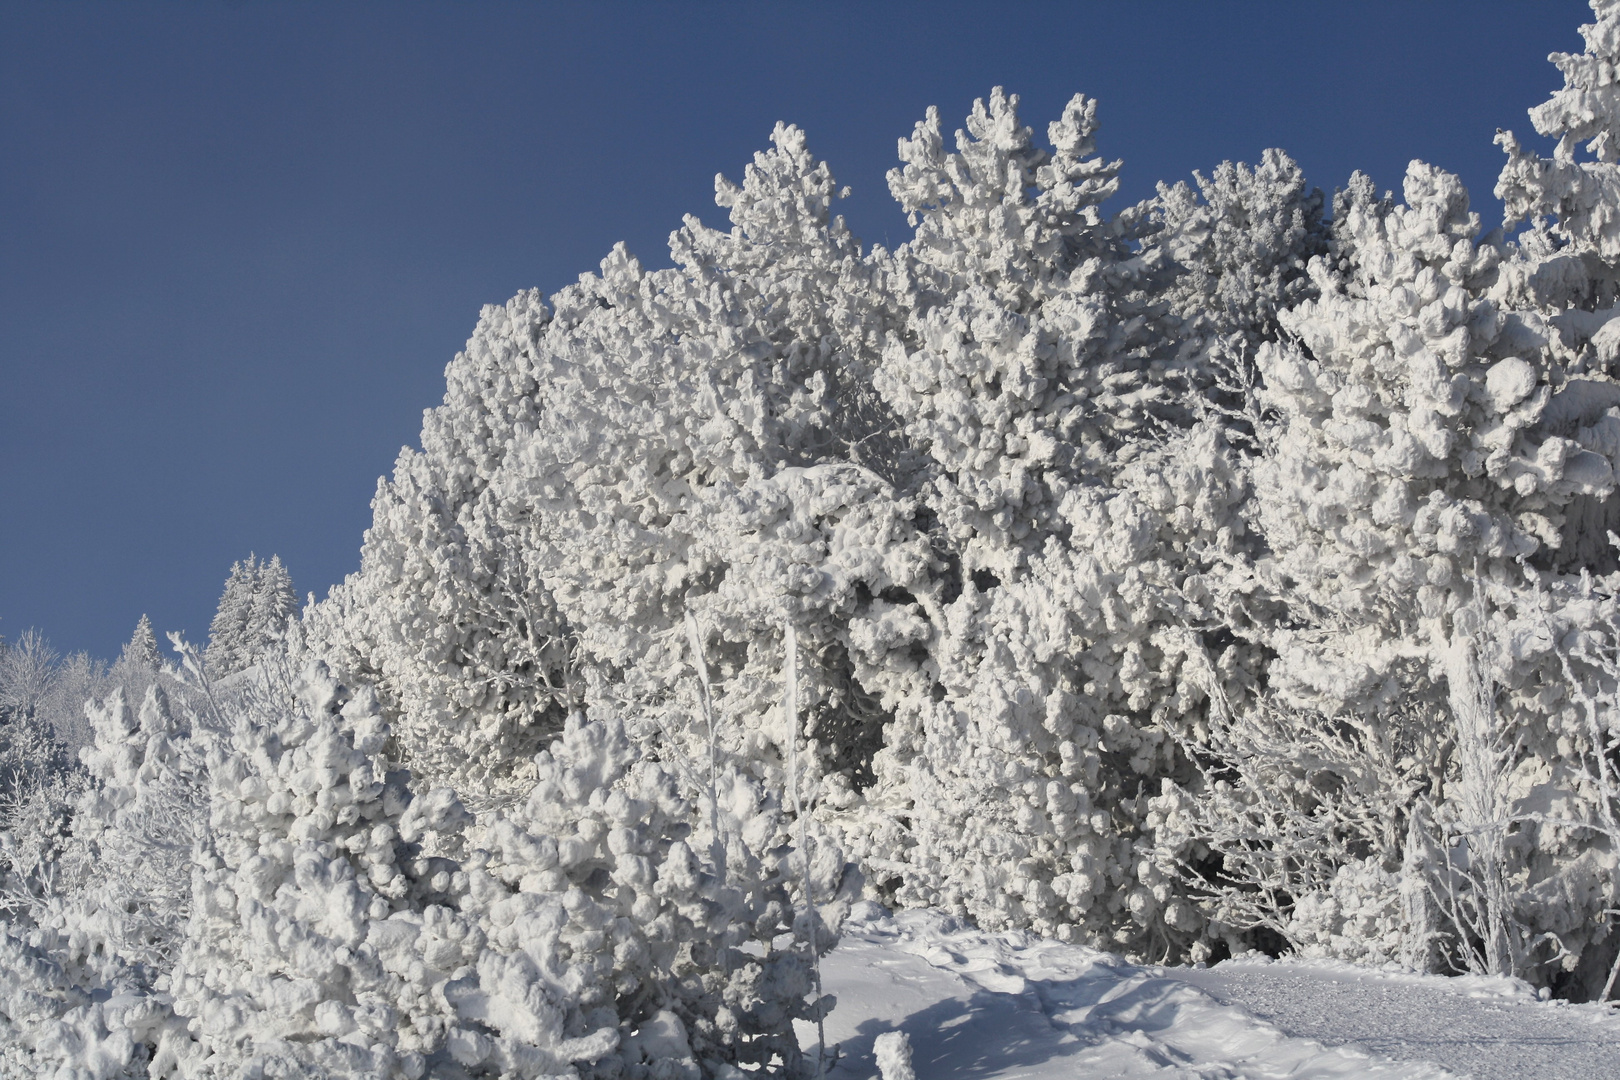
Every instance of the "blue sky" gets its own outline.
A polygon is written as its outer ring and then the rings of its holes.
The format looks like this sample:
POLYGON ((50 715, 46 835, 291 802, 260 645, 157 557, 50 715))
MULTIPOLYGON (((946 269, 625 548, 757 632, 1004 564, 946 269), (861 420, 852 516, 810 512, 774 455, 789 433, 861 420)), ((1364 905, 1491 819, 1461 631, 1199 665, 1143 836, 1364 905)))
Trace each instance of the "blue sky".
POLYGON ((530 286, 552 291, 587 271, 620 239, 648 263, 666 263, 665 238, 687 212, 721 223, 711 195, 716 171, 737 178, 778 119, 798 123, 853 196, 842 209, 865 241, 899 243, 906 231, 882 181, 899 138, 934 103, 951 123, 998 83, 1023 96, 1025 120, 1041 131, 1075 90, 1100 98, 1100 151, 1125 160, 1123 203, 1150 195, 1154 184, 1280 145, 1327 191, 1359 168, 1397 190, 1408 159, 1419 157, 1461 174, 1490 225, 1501 217, 1490 191, 1502 158, 1490 140, 1499 126, 1530 135, 1526 111, 1562 84, 1546 53, 1578 50, 1587 5, 1573 0, 996 4, 612 4, 0 3, 0 636, 37 625, 61 648, 114 656, 140 616, 202 640, 231 561, 279 552, 301 592, 321 593, 355 568, 374 486, 442 393, 442 370, 470 333, 479 308, 530 286))

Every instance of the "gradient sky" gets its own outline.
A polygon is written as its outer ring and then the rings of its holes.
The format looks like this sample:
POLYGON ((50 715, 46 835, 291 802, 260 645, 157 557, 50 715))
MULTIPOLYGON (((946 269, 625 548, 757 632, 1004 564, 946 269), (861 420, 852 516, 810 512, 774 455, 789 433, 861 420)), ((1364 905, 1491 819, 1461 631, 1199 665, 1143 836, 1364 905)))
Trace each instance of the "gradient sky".
POLYGON ((711 195, 716 171, 737 178, 778 119, 798 123, 852 194, 842 210, 864 240, 897 244, 907 233, 883 182, 899 138, 935 103, 951 127, 997 83, 1023 96, 1023 118, 1040 132, 1076 90, 1100 98, 1100 152, 1126 161, 1120 205, 1150 195, 1154 184, 1280 145, 1327 191, 1359 168, 1396 190, 1414 156, 1461 174, 1490 226, 1501 220, 1491 189, 1502 158, 1491 139, 1498 126, 1532 135, 1525 111, 1562 84, 1547 52, 1582 49, 1576 28, 1590 16, 1580 0, 997 4, 17 3, 0 0, 0 636, 38 626, 60 648, 113 657, 143 611, 157 626, 203 640, 230 563, 251 552, 281 554, 301 592, 321 593, 354 569, 374 487, 442 394, 442 370, 471 332, 479 307, 534 285, 551 292, 591 269, 619 239, 650 264, 667 265, 665 240, 685 212, 722 224, 711 195))

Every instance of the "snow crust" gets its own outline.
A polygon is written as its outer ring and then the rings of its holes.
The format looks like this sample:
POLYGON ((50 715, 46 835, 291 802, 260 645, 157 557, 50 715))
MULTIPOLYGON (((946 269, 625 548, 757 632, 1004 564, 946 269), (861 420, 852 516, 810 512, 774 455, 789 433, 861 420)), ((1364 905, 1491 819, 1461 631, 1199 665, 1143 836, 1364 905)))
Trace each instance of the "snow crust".
POLYGON ((1494 978, 1449 979, 1376 971, 1340 963, 1229 961, 1206 968, 1138 967, 1105 953, 1015 932, 985 933, 934 911, 891 913, 872 904, 858 910, 824 967, 828 987, 841 1001, 828 1025, 829 1039, 840 1040, 840 1058, 830 1077, 864 1078, 895 1057, 895 1034, 904 1035, 917 1076, 937 1080, 959 1077, 1067 1078, 1076 1076, 1242 1078, 1404 1077, 1547 1080, 1620 1076, 1620 1021, 1601 1008, 1544 1002, 1523 982, 1494 978))
POLYGON ((1391 1059, 1433 1061, 1476 1080, 1579 1077, 1596 1079, 1620 1076, 1620 1027, 1610 1009, 1540 999, 1534 990, 1519 980, 1468 976, 1452 978, 1421 977, 1325 962, 1227 961, 1206 969, 1170 968, 1166 974, 1195 986, 1290 1034, 1326 1043, 1349 1045, 1391 1059))

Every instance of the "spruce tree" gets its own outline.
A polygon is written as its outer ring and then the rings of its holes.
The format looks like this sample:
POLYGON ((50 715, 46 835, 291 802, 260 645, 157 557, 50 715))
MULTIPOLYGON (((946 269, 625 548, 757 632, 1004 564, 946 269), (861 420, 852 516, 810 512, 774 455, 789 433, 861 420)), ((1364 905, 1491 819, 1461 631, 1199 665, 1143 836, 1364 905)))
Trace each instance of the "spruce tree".
POLYGON ((271 644, 282 638, 287 620, 297 609, 296 597, 290 576, 276 555, 263 563, 251 552, 247 559, 233 564, 211 626, 207 657, 209 670, 216 677, 234 674, 254 664, 271 644))
POLYGON ((232 674, 246 666, 244 640, 258 578, 257 558, 251 553, 246 560, 233 563, 210 627, 209 641, 206 654, 210 671, 217 676, 232 674))
POLYGON ((261 567, 246 631, 246 646, 255 657, 283 636, 288 618, 297 612, 297 598, 290 575, 277 556, 273 555, 270 561, 261 567))
POLYGON ((127 668, 152 672, 161 671, 163 664, 162 655, 148 616, 144 613, 140 619, 130 641, 124 646, 119 663, 127 668))

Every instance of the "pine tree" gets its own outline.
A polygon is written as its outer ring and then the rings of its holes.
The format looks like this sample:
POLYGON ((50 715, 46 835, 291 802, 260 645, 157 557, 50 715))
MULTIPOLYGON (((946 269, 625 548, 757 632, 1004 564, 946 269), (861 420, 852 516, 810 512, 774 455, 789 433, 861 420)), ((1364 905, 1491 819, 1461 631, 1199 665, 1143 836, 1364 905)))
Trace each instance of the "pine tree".
POLYGON ((257 656, 284 637, 287 620, 297 613, 297 598, 290 575, 281 563, 279 556, 273 555, 270 561, 261 567, 245 634, 246 647, 252 655, 257 656))
MULTIPOLYGON (((249 709, 222 744, 210 776, 210 827, 194 870, 196 904, 168 982, 174 1012, 189 1021, 196 1043, 174 1046, 196 1075, 570 1076, 571 1062, 597 1066, 590 1075, 694 1076, 726 1073, 723 1064, 757 1065, 762 1076, 804 1077, 791 1022, 815 1017, 809 974, 801 950, 781 947, 803 905, 794 903, 795 855, 776 796, 747 776, 727 776, 720 806, 682 798, 676 777, 641 753, 618 722, 587 722, 577 712, 539 761, 529 797, 482 822, 485 847, 467 850, 472 821, 448 788, 414 792, 407 774, 388 766, 389 732, 368 689, 351 694, 316 660, 271 697, 233 703, 249 709), (706 858, 705 822, 719 822, 727 850, 723 868, 706 858)), ((860 885, 832 844, 821 843, 809 867, 821 911, 817 944, 829 949, 860 885)), ((138 750, 122 750, 123 774, 141 764, 138 750)))
MULTIPOLYGON (((1546 225, 1557 245, 1597 254, 1607 261, 1620 256, 1620 127, 1620 90, 1613 81, 1614 66, 1620 59, 1620 4, 1614 0, 1590 0, 1597 21, 1580 29, 1587 46, 1583 55, 1556 53, 1550 58, 1565 76, 1565 87, 1529 113, 1536 132, 1559 140, 1551 161, 1523 148, 1511 132, 1500 132, 1497 139, 1509 156, 1495 191, 1504 203, 1510 222, 1533 222, 1539 218, 1554 218, 1546 225), (1582 142, 1595 161, 1579 160, 1582 142)), ((1542 283, 1567 297, 1585 285, 1578 271, 1573 278, 1542 283)), ((1603 309, 1614 303, 1613 278, 1606 274, 1608 286, 1594 298, 1603 309)))
POLYGON ((1237 333, 1248 347, 1276 336, 1276 316, 1315 294, 1315 286, 1305 271, 1311 258, 1327 253, 1330 230, 1324 216, 1325 202, 1321 189, 1309 189, 1298 165, 1281 150, 1267 149, 1257 167, 1224 161, 1210 176, 1194 173, 1196 188, 1187 184, 1159 185, 1158 198, 1146 205, 1159 228, 1147 241, 1148 258, 1166 258, 1180 270, 1166 295, 1172 312, 1187 322, 1185 332, 1206 334, 1218 339, 1237 333))
MULTIPOLYGON (((1195 932, 1196 921, 1159 870, 1134 894, 1140 859, 1116 845, 1116 823, 1089 808, 1092 797, 1146 816, 1134 793, 1175 756, 1154 704, 1169 697, 1176 722, 1194 723, 1202 698, 1181 679, 1189 619, 1212 619, 1229 596, 1218 583, 1187 604, 1173 594, 1202 567, 1176 548, 1230 548, 1240 485, 1216 433, 1206 427, 1163 436, 1196 413, 1174 402, 1199 359, 1168 331, 1181 323, 1154 298, 1165 282, 1132 253, 1136 226, 1101 213, 1119 166, 1095 155, 1095 104, 1077 97, 1039 147, 1007 94, 977 105, 954 155, 945 153, 936 114, 907 141, 891 186, 917 222, 917 238, 895 252, 863 252, 831 209, 840 190, 796 129, 781 126, 738 183, 716 182, 733 227, 723 232, 690 218, 671 240, 676 267, 648 272, 621 249, 546 305, 533 293, 486 311, 466 351, 449 367, 446 399, 378 492, 360 571, 303 620, 310 641, 352 677, 374 677, 408 764, 427 782, 454 784, 471 805, 522 794, 537 750, 573 707, 622 718, 635 738, 676 760, 710 753, 779 784, 787 745, 759 690, 781 679, 781 624, 791 616, 809 656, 801 686, 812 731, 806 782, 824 792, 814 805, 862 857, 907 869, 891 898, 958 908, 990 922, 1132 943, 1195 932), (716 657, 715 712, 731 720, 713 741, 693 719, 701 693, 681 646, 684 615, 695 614, 716 657), (1120 766, 1102 770, 1105 729, 1120 766)), ((1223 655, 1223 677, 1241 686, 1248 663, 1223 655)))
POLYGON ((246 560, 233 563, 210 627, 207 655, 209 669, 217 676, 227 675, 243 669, 249 662, 246 636, 258 583, 259 563, 251 552, 246 560))
POLYGON ((297 600, 290 576, 276 555, 267 562, 260 562, 251 552, 247 559, 233 564, 211 626, 207 654, 209 671, 217 677, 236 673, 254 664, 268 647, 283 638, 287 619, 297 612, 297 600))
MULTIPOLYGON (((1548 350, 1569 380, 1548 418, 1566 435, 1616 424, 1620 402, 1620 285, 1620 93, 1611 76, 1620 55, 1620 5, 1610 0, 1591 0, 1597 23, 1580 28, 1587 45, 1584 54, 1555 54, 1550 58, 1565 76, 1565 86, 1529 113, 1536 132, 1559 139, 1551 160, 1525 149, 1510 131, 1497 135, 1508 156, 1496 187, 1510 225, 1529 224, 1516 238, 1521 265, 1507 297, 1515 307, 1538 312, 1547 320, 1548 350), (1595 160, 1581 160, 1582 142, 1595 160)), ((1558 563, 1565 568, 1611 572, 1620 566, 1608 536, 1620 527, 1620 500, 1588 496, 1574 500, 1565 516, 1558 563)), ((1604 436, 1610 455, 1620 462, 1620 425, 1604 436)))
MULTIPOLYGON (((648 272, 621 247, 547 306, 535 293, 486 310, 466 350, 448 369, 445 403, 426 418, 421 453, 403 453, 392 478, 379 487, 361 571, 308 616, 307 629, 349 671, 374 673, 413 770, 460 785, 471 801, 489 785, 467 774, 523 770, 590 688, 621 684, 627 672, 654 672, 687 608, 701 608, 734 650, 779 639, 780 609, 716 587, 744 551, 776 550, 765 538, 807 528, 824 537, 843 519, 858 530, 912 532, 893 490, 916 486, 924 459, 895 438, 899 427, 870 389, 870 373, 892 320, 878 276, 832 208, 840 190, 798 130, 783 124, 737 185, 718 179, 716 201, 730 212, 729 232, 689 217, 671 239, 674 268, 648 272), (856 505, 871 492, 884 508, 874 515, 856 505)), ((914 555, 890 568, 868 563, 805 602, 824 611, 909 580, 928 558, 913 536, 914 555)), ((760 561, 761 596, 777 596, 812 576, 829 551, 812 543, 789 566, 760 561)), ((670 679, 631 680, 638 700, 664 699, 670 679)), ((879 724, 870 716, 850 723, 874 735, 879 724)), ((846 660, 832 681, 849 681, 846 660)))
POLYGON ((1611 484, 1604 459, 1538 428, 1555 378, 1534 321, 1501 311, 1488 292, 1500 279, 1501 248, 1473 242, 1480 225, 1457 178, 1416 162, 1405 178, 1406 206, 1374 198, 1369 180, 1358 176, 1335 222, 1335 240, 1352 247, 1347 270, 1338 273, 1323 259, 1312 265, 1321 297, 1280 316, 1292 339, 1261 348, 1262 401, 1274 417, 1256 473, 1256 517, 1286 584, 1345 627, 1367 628, 1360 647, 1282 645, 1283 661, 1273 667, 1272 685, 1294 687, 1295 704, 1332 713, 1344 708, 1377 709, 1388 697, 1380 688, 1410 653, 1405 643, 1426 626, 1444 640, 1451 614, 1472 597, 1474 574, 1499 582, 1519 575, 1514 562, 1558 541, 1556 515, 1573 494, 1611 484))
POLYGON ((119 663, 132 670, 141 670, 155 673, 162 670, 163 658, 148 615, 142 614, 130 641, 123 648, 119 663))
MULTIPOLYGON (((897 250, 863 249, 833 210, 843 193, 798 129, 780 124, 737 183, 716 178, 721 229, 689 216, 671 238, 672 266, 650 271, 620 246, 574 286, 486 308, 421 436, 377 490, 360 572, 292 624, 298 598, 278 557, 234 563, 211 630, 207 666, 229 676, 283 647, 288 660, 189 698, 202 661, 181 643, 186 680, 165 673, 144 616, 115 671, 124 685, 93 708, 70 830, 60 784, 0 802, 0 987, 0 1054, 26 1048, 32 1070, 185 1074, 722 1076, 809 1073, 791 1029, 824 1009, 814 969, 868 869, 878 898, 1163 960, 1250 948, 1269 929, 1300 953, 1509 972, 1597 995, 1612 989, 1620 810, 1613 717, 1620 711, 1620 574, 1596 577, 1620 456, 1620 90, 1620 0, 1597 0, 1585 56, 1558 56, 1567 87, 1532 115, 1561 145, 1546 162, 1511 141, 1500 192, 1526 229, 1484 236, 1457 177, 1414 162, 1399 200, 1354 176, 1331 215, 1286 154, 1219 168, 1115 215, 1104 211, 1122 166, 1098 155, 1096 103, 1077 95, 1040 140, 1000 89, 976 105, 951 149, 934 110, 905 139, 889 186, 916 230, 897 250)), ((105 673, 82 653, 63 664, 27 635, 0 655, 0 707, 35 720, 69 715, 105 673)), ((46 753, 0 725, 0 769, 46 753)))

